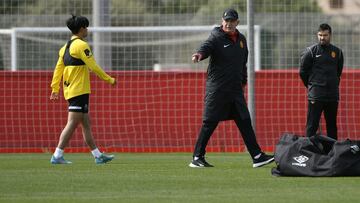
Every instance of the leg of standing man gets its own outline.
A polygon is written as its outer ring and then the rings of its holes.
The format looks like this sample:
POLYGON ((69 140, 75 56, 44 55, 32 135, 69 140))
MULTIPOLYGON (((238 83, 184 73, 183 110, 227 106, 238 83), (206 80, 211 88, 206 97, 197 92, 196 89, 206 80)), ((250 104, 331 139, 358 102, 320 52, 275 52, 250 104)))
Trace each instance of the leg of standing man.
POLYGON ((307 117, 306 132, 306 136, 309 137, 316 135, 316 133, 319 127, 320 117, 321 119, 321 114, 323 110, 323 103, 319 101, 308 101, 308 110, 307 117))
POLYGON ((338 102, 336 101, 334 102, 327 102, 324 106, 324 115, 326 122, 327 135, 332 138, 336 140, 337 140, 337 116, 338 102))

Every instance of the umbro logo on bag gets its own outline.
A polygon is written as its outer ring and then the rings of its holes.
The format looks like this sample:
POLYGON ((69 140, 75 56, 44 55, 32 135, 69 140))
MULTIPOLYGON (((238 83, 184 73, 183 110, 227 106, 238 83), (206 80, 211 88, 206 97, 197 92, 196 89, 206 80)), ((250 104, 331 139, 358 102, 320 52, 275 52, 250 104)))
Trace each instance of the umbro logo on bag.
POLYGON ((293 162, 292 165, 294 165, 302 167, 306 167, 306 163, 304 163, 310 159, 306 156, 302 155, 301 155, 297 157, 293 157, 293 159, 297 162, 293 162))
POLYGON ((360 149, 358 145, 352 145, 351 147, 350 145, 351 151, 354 155, 355 154, 360 151, 360 149))

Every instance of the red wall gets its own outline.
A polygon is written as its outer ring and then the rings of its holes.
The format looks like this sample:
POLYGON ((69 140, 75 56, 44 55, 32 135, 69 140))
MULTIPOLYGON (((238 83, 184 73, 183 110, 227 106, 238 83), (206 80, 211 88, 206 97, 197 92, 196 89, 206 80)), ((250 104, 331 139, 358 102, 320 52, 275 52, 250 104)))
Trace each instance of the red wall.
MULTIPOLYGON (((204 86, 206 74, 198 72, 129 72, 109 72, 116 77, 118 82, 115 88, 92 75, 92 93, 90 99, 90 114, 92 122, 92 130, 98 145, 102 150, 121 152, 191 152, 200 127, 203 105, 204 86)), ((26 71, 12 72, 2 71, 0 75, 0 94, 3 99, 0 100, 0 152, 43 152, 52 151, 56 146, 60 132, 66 123, 67 115, 67 104, 62 97, 56 102, 49 101, 52 72, 32 72, 26 71)), ((255 101, 256 105, 256 131, 258 140, 263 149, 272 151, 282 132, 293 132, 299 134, 304 134, 306 115, 306 91, 299 79, 297 71, 261 71, 256 73, 255 101)), ((341 98, 338 119, 339 139, 349 138, 359 139, 357 134, 360 129, 359 98, 360 88, 360 71, 346 71, 343 75, 341 85, 341 98)), ((243 142, 236 127, 232 121, 226 121, 219 125, 209 144, 208 151, 240 152, 245 150, 243 142)), ((80 127, 72 139, 70 145, 67 150, 71 152, 84 152, 88 150, 82 139, 80 127)))

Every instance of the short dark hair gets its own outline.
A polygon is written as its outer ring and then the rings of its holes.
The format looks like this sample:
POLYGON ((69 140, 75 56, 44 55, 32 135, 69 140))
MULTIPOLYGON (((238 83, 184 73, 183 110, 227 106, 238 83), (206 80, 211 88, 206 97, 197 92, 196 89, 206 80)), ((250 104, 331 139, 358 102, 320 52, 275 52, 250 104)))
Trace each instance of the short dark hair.
POLYGON ((328 30, 331 35, 332 31, 332 30, 330 25, 325 23, 322 24, 321 23, 318 29, 318 31, 323 31, 328 30))
POLYGON ((87 18, 82 16, 76 16, 72 14, 72 18, 71 16, 66 22, 67 26, 71 31, 73 34, 77 34, 79 32, 80 28, 87 28, 89 26, 89 22, 87 18))

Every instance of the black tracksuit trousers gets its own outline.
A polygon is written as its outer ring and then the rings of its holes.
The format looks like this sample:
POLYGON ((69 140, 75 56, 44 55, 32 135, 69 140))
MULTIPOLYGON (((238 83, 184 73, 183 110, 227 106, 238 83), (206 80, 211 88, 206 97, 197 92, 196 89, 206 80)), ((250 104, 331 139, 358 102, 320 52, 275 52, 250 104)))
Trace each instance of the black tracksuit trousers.
MULTIPOLYGON (((252 127, 251 120, 250 118, 244 119, 242 119, 238 117, 238 118, 234 119, 235 122, 240 131, 243 138, 245 144, 252 158, 261 153, 261 149, 258 144, 256 138, 254 131, 252 127)), ((220 121, 213 122, 204 120, 201 128, 195 148, 193 156, 199 157, 203 157, 205 155, 206 151, 206 147, 210 138, 217 126, 219 122, 220 121)))
POLYGON ((337 116, 338 102, 336 101, 331 102, 315 101, 309 101, 308 104, 307 122, 306 131, 306 136, 310 137, 316 135, 316 131, 318 130, 319 126, 319 124, 322 112, 324 112, 324 116, 326 121, 326 125, 327 135, 332 138, 336 140, 337 140, 337 116))

